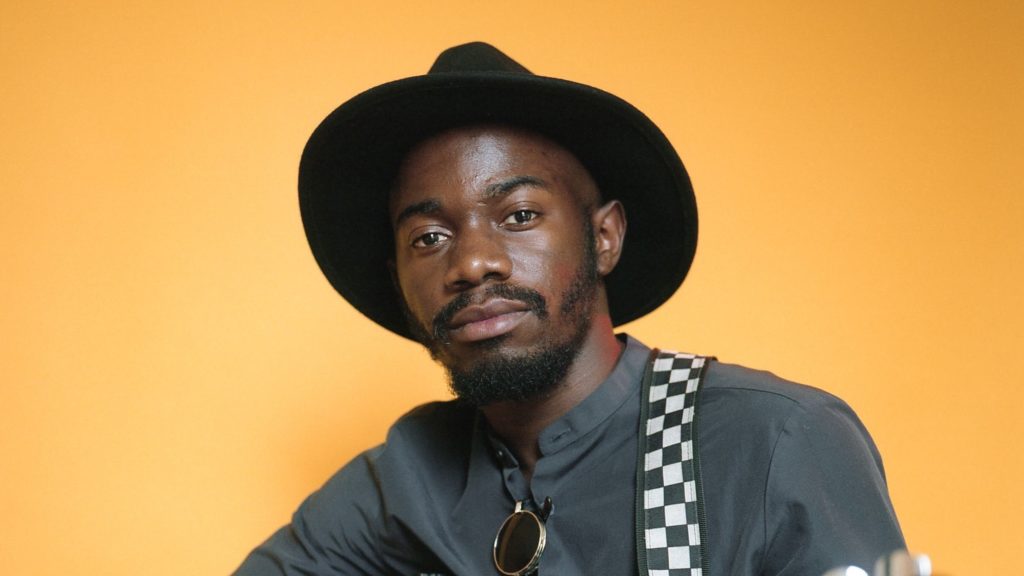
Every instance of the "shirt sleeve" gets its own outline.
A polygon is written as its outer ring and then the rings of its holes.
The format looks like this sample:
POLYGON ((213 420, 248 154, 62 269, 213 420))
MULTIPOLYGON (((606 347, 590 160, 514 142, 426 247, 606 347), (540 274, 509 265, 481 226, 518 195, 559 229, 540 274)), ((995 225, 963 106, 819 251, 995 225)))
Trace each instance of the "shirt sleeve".
POLYGON ((344 467, 321 488, 307 498, 293 515, 291 523, 281 528, 262 544, 252 551, 235 572, 234 576, 291 576, 374 575, 387 573, 381 563, 376 530, 381 524, 381 501, 378 487, 373 474, 371 453, 367 453, 357 458, 344 467))
POLYGON ((893 550, 904 548, 905 543, 889 497, 880 456, 866 429, 849 407, 834 396, 826 396, 797 406, 786 422, 773 450, 765 496, 766 549, 762 574, 816 576, 836 566, 851 565, 870 570, 877 558, 893 550))

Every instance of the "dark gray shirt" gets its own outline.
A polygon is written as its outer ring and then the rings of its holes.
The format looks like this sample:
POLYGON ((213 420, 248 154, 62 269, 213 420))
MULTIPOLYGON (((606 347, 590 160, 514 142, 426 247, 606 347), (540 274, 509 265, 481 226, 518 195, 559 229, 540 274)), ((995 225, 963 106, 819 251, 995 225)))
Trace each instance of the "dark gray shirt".
MULTIPOLYGON (((288 524, 250 554, 236 573, 244 576, 364 574, 497 574, 490 555, 497 529, 520 499, 533 509, 550 496, 554 509, 547 521, 548 542, 539 567, 542 575, 602 574, 621 575, 636 574, 635 495, 641 380, 651 350, 631 338, 611 375, 596 391, 540 435, 541 458, 528 485, 510 451, 491 433, 477 411, 457 401, 427 404, 402 417, 389 431, 386 443, 355 458, 301 505, 288 524)), ((866 430, 846 403, 820 390, 784 381, 770 374, 711 361, 707 369, 698 402, 697 455, 702 475, 710 575, 819 575, 834 566, 849 564, 870 568, 876 557, 905 546, 887 491, 880 457, 866 430)))

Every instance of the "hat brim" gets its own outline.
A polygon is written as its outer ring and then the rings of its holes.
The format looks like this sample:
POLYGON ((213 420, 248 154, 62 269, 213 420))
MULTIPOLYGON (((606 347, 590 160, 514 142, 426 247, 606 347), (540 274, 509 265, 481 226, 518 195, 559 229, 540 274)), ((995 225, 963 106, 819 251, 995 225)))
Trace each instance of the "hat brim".
POLYGON ((455 74, 437 73, 390 82, 364 92, 335 109, 314 131, 303 152, 298 178, 302 219, 315 259, 334 288, 363 314, 394 333, 412 339, 387 263, 393 256, 393 234, 388 215, 388 194, 402 159, 414 145, 432 135, 454 127, 483 123, 507 124, 535 131, 566 147, 590 171, 605 200, 617 199, 624 205, 628 226, 624 249, 616 269, 605 278, 612 322, 617 326, 647 314, 669 299, 686 277, 696 249, 698 219, 692 186, 680 158, 660 130, 641 111, 614 95, 589 86, 555 78, 503 72, 476 72, 455 74))

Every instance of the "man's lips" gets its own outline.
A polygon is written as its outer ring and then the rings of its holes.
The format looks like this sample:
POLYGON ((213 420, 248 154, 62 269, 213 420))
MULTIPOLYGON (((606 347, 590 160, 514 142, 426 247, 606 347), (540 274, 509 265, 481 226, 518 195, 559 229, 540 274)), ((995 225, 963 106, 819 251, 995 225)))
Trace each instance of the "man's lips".
POLYGON ((471 342, 484 340, 503 335, 513 330, 526 316, 530 310, 529 304, 520 301, 501 299, 492 299, 478 305, 471 305, 462 309, 453 316, 447 327, 452 341, 471 342))

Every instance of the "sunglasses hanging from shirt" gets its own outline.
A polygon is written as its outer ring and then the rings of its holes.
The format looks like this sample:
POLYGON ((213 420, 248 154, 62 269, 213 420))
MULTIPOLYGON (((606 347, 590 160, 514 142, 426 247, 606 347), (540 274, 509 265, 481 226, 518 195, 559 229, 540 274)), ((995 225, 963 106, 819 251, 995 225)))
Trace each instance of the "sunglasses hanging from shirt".
POLYGON ((544 502, 543 508, 539 515, 523 508, 523 501, 517 501, 513 512, 501 525, 494 541, 493 550, 494 563, 499 572, 506 576, 528 576, 536 571, 546 544, 546 533, 545 522, 550 515, 553 508, 552 500, 549 496, 544 502))

